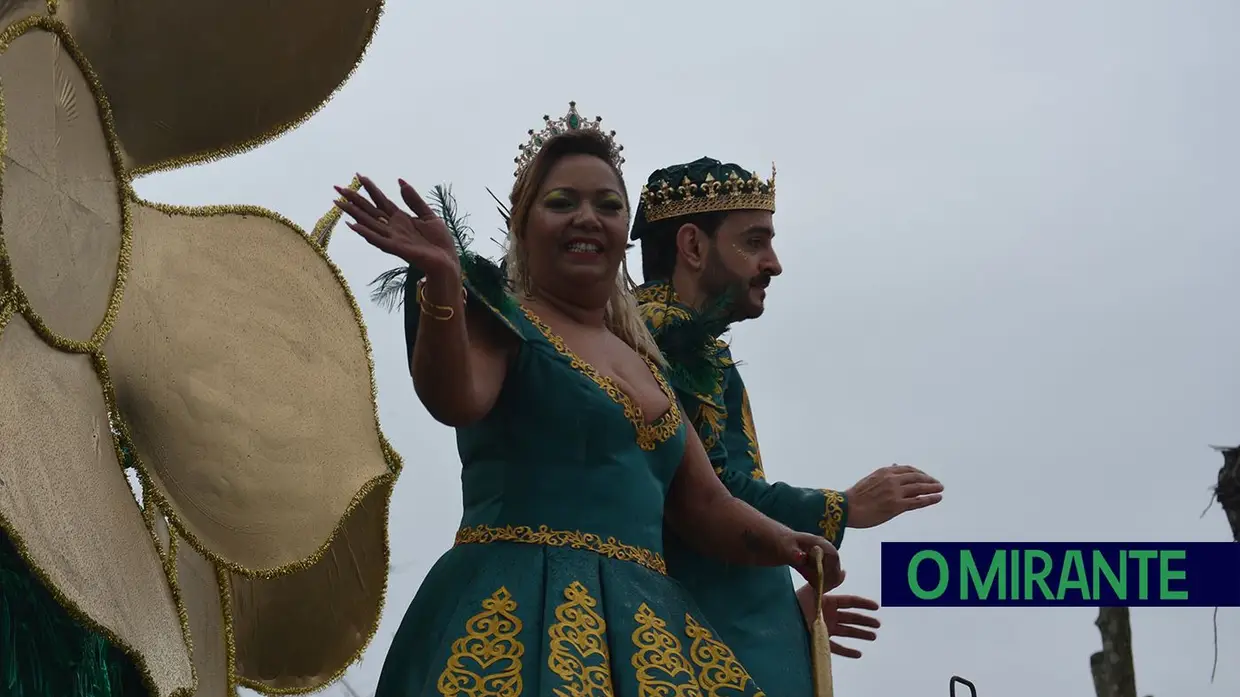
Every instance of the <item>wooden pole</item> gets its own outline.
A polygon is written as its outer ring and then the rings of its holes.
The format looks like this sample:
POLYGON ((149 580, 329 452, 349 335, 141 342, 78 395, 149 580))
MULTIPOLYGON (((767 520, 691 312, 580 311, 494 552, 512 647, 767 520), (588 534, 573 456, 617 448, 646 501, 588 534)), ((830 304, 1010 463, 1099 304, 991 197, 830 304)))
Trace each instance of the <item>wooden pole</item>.
POLYGON ((1095 623, 1100 632, 1102 640, 1102 651, 1092 655, 1090 661, 1097 697, 1136 697, 1134 661, 1132 651, 1130 617, 1128 607, 1105 607, 1099 609, 1099 614, 1095 623))

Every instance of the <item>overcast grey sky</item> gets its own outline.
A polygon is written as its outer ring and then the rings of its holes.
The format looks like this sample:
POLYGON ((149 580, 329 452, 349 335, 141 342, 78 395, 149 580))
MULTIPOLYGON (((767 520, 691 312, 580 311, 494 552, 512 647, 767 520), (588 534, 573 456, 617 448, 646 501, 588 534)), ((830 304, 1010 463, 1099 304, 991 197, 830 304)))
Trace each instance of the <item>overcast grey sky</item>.
MULTIPOLYGON (((500 222, 483 187, 507 193, 518 143, 544 113, 561 114, 573 98, 588 117, 600 113, 626 147, 631 192, 655 166, 709 155, 763 170, 774 159, 779 167, 778 241, 786 273, 772 285, 766 317, 735 329, 733 351, 744 360, 769 476, 795 483, 845 488, 876 467, 898 461, 919 465, 945 481, 944 503, 870 531, 850 531, 843 545, 849 592, 878 595, 880 540, 1225 540, 1229 533, 1218 509, 1199 518, 1221 459, 1206 444, 1240 442, 1239 213, 1233 196, 1240 180, 1239 4, 1232 0, 890 0, 883 2, 764 1, 564 3, 455 0, 441 3, 392 2, 363 66, 332 103, 302 128, 250 155, 138 182, 144 197, 173 204, 252 203, 273 208, 310 227, 356 170, 392 187, 398 175, 422 187, 450 181, 489 253, 497 251, 487 239, 500 222)), ((882 697, 944 694, 951 673, 972 678, 984 697, 1092 696, 1087 657, 1100 646, 1092 610, 888 609, 880 637, 860 661, 836 660, 840 694, 882 697)), ((409 385, 400 318, 363 302, 376 354, 383 426, 408 463, 394 505, 392 590, 379 636, 348 679, 366 695, 374 687, 389 641, 426 570, 451 543, 460 510, 454 436, 426 416, 409 385)), ((1142 609, 1132 615, 1139 691, 1161 697, 1240 694, 1240 665, 1224 663, 1211 687, 1212 610, 1142 609)), ((373 276, 395 264, 340 227, 330 249, 359 298, 373 276)), ((1221 651, 1233 658, 1240 649, 1240 609, 1219 615, 1221 651)))

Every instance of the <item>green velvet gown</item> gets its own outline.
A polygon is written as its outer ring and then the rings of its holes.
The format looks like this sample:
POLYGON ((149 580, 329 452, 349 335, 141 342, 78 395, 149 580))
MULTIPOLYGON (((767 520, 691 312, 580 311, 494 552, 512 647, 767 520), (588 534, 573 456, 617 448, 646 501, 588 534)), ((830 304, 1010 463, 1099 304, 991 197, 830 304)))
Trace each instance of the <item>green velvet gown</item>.
POLYGON ((132 662, 101 635, 77 622, 55 599, 19 554, 10 537, 0 527, 0 694, 4 697, 146 697, 147 693, 139 673, 132 662))
MULTIPOLYGON (((798 531, 822 535, 838 547, 842 543, 847 511, 846 498, 837 491, 796 487, 766 481, 747 392, 728 347, 716 337, 724 327, 715 326, 681 303, 668 282, 649 282, 638 291, 644 319, 669 360, 674 389, 707 448, 717 474, 734 495, 770 517, 798 531)), ((686 587, 713 626, 762 687, 773 695, 812 695, 812 671, 808 631, 795 594, 795 587, 787 569, 730 565, 702 556, 670 534, 665 547, 669 573, 686 587)))
MULTIPOLYGON (((464 514, 455 544, 432 568, 407 611, 386 658, 376 697, 486 696, 505 697, 696 695, 757 696, 761 692, 680 585, 668 577, 662 552, 664 501, 683 454, 687 435, 671 390, 659 369, 650 366, 673 405, 663 417, 650 420, 610 381, 574 354, 544 323, 501 293, 481 293, 468 281, 470 307, 485 303, 520 342, 495 408, 480 423, 456 431, 462 468, 464 514)), ((406 337, 415 338, 419 307, 406 303, 406 337)))

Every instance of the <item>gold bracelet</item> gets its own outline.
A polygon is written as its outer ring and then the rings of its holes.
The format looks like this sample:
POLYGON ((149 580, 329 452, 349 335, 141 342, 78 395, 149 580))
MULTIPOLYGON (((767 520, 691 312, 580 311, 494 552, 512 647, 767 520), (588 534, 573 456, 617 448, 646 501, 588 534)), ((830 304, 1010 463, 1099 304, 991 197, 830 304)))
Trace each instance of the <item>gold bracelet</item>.
MULTIPOLYGON (((427 300, 424 294, 424 289, 426 277, 419 279, 416 285, 416 300, 419 305, 421 312, 432 319, 440 321, 446 321, 452 319, 455 315, 455 309, 450 306, 437 305, 427 300), (435 314, 437 310, 440 314, 435 314)), ((467 291, 462 286, 462 296, 463 300, 467 300, 467 291)))

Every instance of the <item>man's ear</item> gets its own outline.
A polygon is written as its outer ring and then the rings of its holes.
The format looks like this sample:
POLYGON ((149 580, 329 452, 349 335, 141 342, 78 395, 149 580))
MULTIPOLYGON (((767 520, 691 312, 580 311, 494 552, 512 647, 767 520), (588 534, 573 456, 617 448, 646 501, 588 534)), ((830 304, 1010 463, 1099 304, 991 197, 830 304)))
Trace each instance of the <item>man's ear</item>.
POLYGON ((676 237, 677 254, 680 260, 690 268, 696 271, 700 270, 704 267, 706 262, 707 246, 709 239, 702 229, 691 223, 686 223, 677 230, 676 237))

